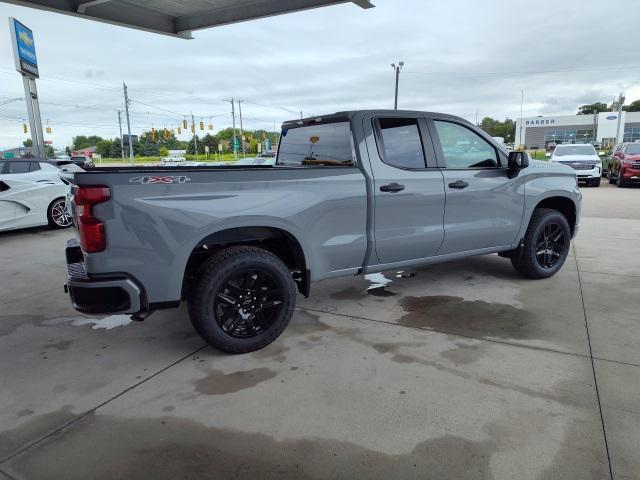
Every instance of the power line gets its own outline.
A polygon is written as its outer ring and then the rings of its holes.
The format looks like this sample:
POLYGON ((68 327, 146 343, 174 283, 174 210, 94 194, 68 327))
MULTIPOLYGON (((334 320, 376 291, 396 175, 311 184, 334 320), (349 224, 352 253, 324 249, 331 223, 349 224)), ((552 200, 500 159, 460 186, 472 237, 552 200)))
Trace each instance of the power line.
POLYGON ((414 75, 435 76, 470 76, 517 75, 549 74, 554 73, 569 73, 591 71, 606 71, 615 70, 640 69, 640 66, 620 66, 616 67, 596 68, 579 68, 573 69, 551 70, 512 71, 476 72, 423 72, 407 71, 402 73, 414 75))

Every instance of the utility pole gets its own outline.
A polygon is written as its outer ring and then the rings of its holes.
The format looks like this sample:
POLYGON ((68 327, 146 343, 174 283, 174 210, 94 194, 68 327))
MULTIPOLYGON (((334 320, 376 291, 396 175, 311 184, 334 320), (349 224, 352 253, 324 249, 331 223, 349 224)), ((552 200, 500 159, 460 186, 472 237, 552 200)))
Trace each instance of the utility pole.
POLYGON ((195 121, 193 113, 191 114, 192 118, 192 125, 193 135, 194 145, 196 158, 197 160, 198 151, 198 147, 196 133, 195 121))
POLYGON ((404 65, 404 61, 400 61, 398 65, 394 63, 390 64, 395 71, 395 95, 394 110, 398 110, 398 100, 399 80, 400 72, 402 68, 404 65))
POLYGON ((236 161, 238 157, 237 153, 236 144, 237 140, 235 122, 235 102, 233 98, 229 99, 231 100, 223 100, 231 103, 232 113, 233 135, 233 141, 232 146, 234 154, 236 161))
POLYGON ((476 126, 479 126, 478 119, 479 110, 477 107, 476 112, 475 118, 476 120, 475 122, 476 126))
POLYGON ((134 166, 133 145, 133 141, 131 133, 130 119, 129 110, 129 105, 130 99, 129 101, 126 83, 123 82, 124 95, 125 103, 125 107, 127 126, 128 133, 129 153, 130 164, 134 166))
POLYGON ((124 159, 124 148, 123 139, 122 128, 121 115, 121 111, 122 110, 118 109, 118 113, 119 129, 120 137, 121 153, 121 157, 123 161, 124 159))
POLYGON ((246 155, 244 142, 243 123, 242 119, 241 100, 237 100, 239 111, 240 129, 240 133, 242 149, 243 157, 246 155))

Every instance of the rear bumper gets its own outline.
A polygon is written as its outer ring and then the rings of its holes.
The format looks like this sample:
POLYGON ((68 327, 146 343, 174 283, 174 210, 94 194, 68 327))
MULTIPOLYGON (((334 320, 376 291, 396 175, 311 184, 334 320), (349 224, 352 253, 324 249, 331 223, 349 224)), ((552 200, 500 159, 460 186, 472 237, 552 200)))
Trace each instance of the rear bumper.
POLYGON ((133 278, 125 274, 117 274, 101 276, 90 276, 87 272, 79 243, 75 238, 67 241, 65 253, 66 259, 66 275, 65 292, 69 293, 74 308, 80 312, 90 314, 131 314, 140 313, 146 309, 144 291, 133 278))

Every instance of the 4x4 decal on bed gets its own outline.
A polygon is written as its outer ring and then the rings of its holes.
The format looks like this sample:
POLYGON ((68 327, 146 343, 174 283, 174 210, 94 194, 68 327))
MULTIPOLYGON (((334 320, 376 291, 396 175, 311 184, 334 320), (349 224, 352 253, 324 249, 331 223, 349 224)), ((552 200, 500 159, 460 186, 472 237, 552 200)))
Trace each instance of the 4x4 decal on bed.
POLYGON ((190 182, 190 178, 183 176, 140 176, 138 177, 134 177, 128 180, 130 183, 151 184, 170 184, 190 182))

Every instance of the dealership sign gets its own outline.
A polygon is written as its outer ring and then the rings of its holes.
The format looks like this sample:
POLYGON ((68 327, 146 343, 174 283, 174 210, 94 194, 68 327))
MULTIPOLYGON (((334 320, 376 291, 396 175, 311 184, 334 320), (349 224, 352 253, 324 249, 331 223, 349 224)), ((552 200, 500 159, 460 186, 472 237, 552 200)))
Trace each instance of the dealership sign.
POLYGON ((16 69, 22 73, 36 78, 39 76, 33 32, 27 27, 14 18, 9 18, 10 27, 16 65, 16 69))
POLYGON ((533 126, 538 125, 536 126, 545 125, 551 125, 555 124, 555 119, 537 119, 535 120, 526 120, 526 125, 529 126, 533 126))
POLYGON ((613 120, 617 119, 617 115, 609 115, 611 116, 607 116, 606 119, 609 120, 613 120))

